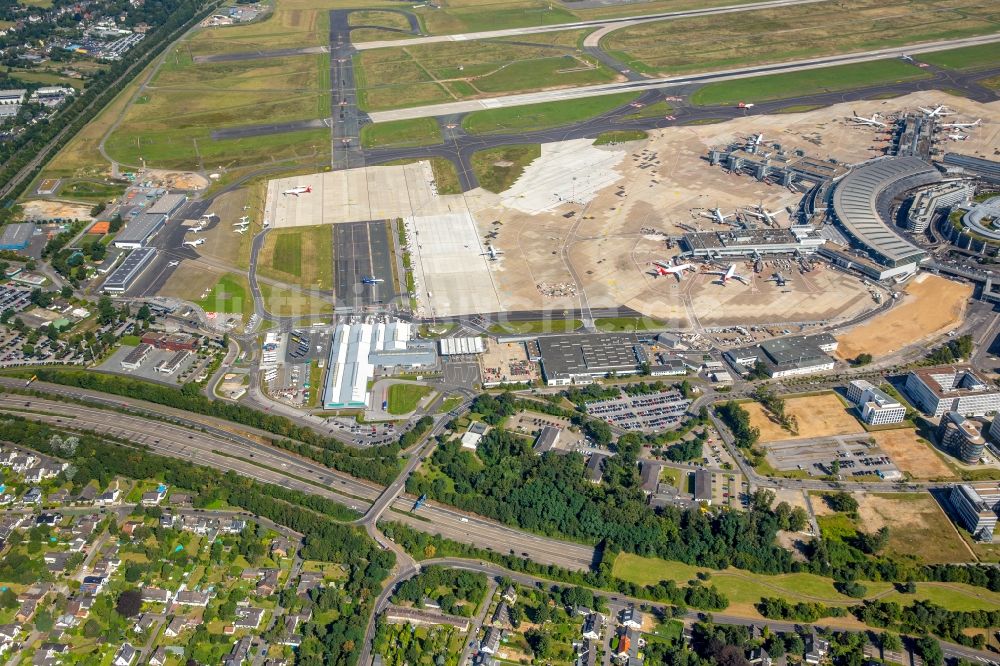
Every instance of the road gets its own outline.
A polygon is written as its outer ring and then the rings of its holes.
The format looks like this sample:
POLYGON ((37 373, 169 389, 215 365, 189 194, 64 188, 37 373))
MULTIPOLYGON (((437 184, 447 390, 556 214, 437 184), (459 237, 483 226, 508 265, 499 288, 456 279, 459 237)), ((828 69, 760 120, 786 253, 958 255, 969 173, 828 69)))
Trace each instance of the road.
POLYGON ((779 63, 744 67, 699 74, 594 85, 430 105, 369 113, 371 120, 375 123, 427 117, 451 116, 481 110, 576 99, 626 92, 641 92, 738 79, 770 74, 786 73, 897 57, 913 53, 924 53, 1000 42, 1000 34, 989 35, 880 49, 779 63))

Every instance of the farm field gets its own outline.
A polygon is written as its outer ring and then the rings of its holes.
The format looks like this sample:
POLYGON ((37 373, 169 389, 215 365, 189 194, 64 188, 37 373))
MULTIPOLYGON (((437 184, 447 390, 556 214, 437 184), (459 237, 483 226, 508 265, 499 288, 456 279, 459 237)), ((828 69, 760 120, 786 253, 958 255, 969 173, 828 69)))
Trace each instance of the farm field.
POLYGON ((483 110, 470 113, 463 118, 462 126, 465 131, 471 134, 512 133, 547 129, 582 122, 602 115, 629 103, 637 97, 638 93, 623 93, 568 101, 548 102, 530 105, 483 110))
POLYGON ((272 230, 268 233, 261 251, 259 266, 261 275, 292 284, 314 289, 328 290, 333 288, 332 229, 325 225, 272 230))
POLYGON ((836 91, 895 82, 929 78, 931 74, 911 64, 898 60, 883 60, 795 72, 731 80, 708 84, 697 90, 691 97, 692 104, 704 106, 737 104, 742 101, 751 103, 819 93, 836 91))
POLYGON ((909 281, 904 290, 906 296, 901 304, 838 337, 839 344, 836 354, 842 359, 855 358, 858 354, 867 352, 877 357, 894 352, 905 346, 939 335, 959 325, 964 317, 966 300, 973 294, 970 286, 927 273, 922 273, 909 281))
POLYGON ((388 394, 388 413, 395 415, 399 415, 408 414, 414 411, 422 398, 431 393, 430 387, 413 384, 393 384, 389 387, 388 394))
POLYGON ((748 402, 741 405, 750 415, 752 425, 758 427, 761 433, 760 439, 761 443, 794 439, 803 439, 839 435, 864 433, 864 429, 835 394, 830 393, 825 394, 785 398, 786 413, 797 418, 799 426, 798 433, 794 435, 770 419, 766 411, 758 402, 748 402))
POLYGON ((516 42, 504 40, 484 40, 465 42, 447 42, 361 51, 354 62, 361 109, 372 111, 406 107, 490 95, 611 82, 618 79, 615 72, 592 57, 578 52, 576 45, 585 32, 578 30, 521 36, 516 42))
POLYGON ((612 32, 602 40, 602 46, 630 67, 646 73, 679 74, 881 48, 918 42, 955 38, 991 33, 996 30, 997 8, 970 0, 927 0, 917 12, 908 0, 846 0, 842 2, 831 2, 640 24, 612 32))

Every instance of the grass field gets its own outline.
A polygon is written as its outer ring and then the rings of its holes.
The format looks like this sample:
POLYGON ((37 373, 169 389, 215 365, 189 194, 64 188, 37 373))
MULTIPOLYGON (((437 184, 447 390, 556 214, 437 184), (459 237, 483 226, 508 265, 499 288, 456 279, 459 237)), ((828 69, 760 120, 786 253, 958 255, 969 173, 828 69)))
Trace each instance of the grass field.
POLYGON ((292 317, 316 314, 326 314, 334 312, 331 300, 312 296, 296 289, 281 288, 265 283, 260 284, 261 293, 266 309, 273 314, 284 317, 292 317))
POLYGON ((923 54, 915 56, 917 60, 941 67, 960 70, 973 70, 995 66, 1000 60, 1000 42, 975 46, 923 54))
POLYGON ((389 387, 388 394, 388 413, 395 415, 400 415, 407 414, 415 410, 420 400, 431 392, 430 387, 420 385, 408 384, 394 384, 389 387))
MULTIPOLYGON (((277 3, 271 15, 265 20, 243 25, 210 28, 198 31, 190 41, 191 52, 195 55, 263 51, 288 48, 326 45, 329 38, 329 22, 327 9, 296 0, 277 3)), ((364 6, 363 0, 354 6, 364 6)))
POLYGON ((329 225, 312 226, 275 230, 269 231, 262 249, 259 264, 262 275, 303 287, 326 290, 333 289, 332 250, 332 233, 329 225))
POLYGON ((691 97, 692 103, 703 106, 720 105, 733 105, 739 102, 757 102, 875 85, 907 80, 928 78, 932 75, 917 67, 899 60, 882 60, 848 65, 711 83, 697 90, 691 97))
POLYGON ((361 141, 364 148, 424 146, 442 143, 442 137, 439 125, 434 118, 418 118, 414 119, 364 125, 361 130, 361 141))
POLYGON ((359 93, 359 105, 366 110, 380 110, 464 99, 487 94, 499 94, 610 82, 616 80, 617 73, 590 56, 578 52, 577 43, 585 33, 579 30, 522 36, 515 41, 499 40, 456 41, 363 51, 353 60, 359 93))
POLYGON ((122 195, 125 190, 125 184, 83 180, 76 180, 63 185, 59 191, 59 196, 63 198, 87 201, 105 201, 122 195))
POLYGON ((249 290, 249 286, 246 276, 230 273, 221 277, 206 297, 199 299, 196 304, 207 312, 215 312, 229 314, 241 314, 248 316, 253 313, 253 302, 249 290))
POLYGON ((645 73, 678 74, 798 59, 991 33, 996 30, 997 7, 974 0, 924 0, 917 12, 909 0, 833 0, 820 3, 640 24, 614 31, 602 40, 602 46, 631 68, 645 73))
POLYGON ((509 188, 517 179, 529 163, 541 156, 541 148, 540 144, 517 145, 503 146, 473 153, 471 160, 473 170, 481 186, 489 191, 499 193, 509 188))
POLYGON ((462 190, 455 164, 449 159, 441 157, 431 157, 429 158, 413 158, 391 161, 383 164, 390 165, 398 165, 409 164, 422 161, 430 161, 436 188, 438 193, 443 195, 450 194, 461 194, 462 190))
POLYGON ((582 326, 582 321, 576 320, 551 319, 553 320, 520 321, 516 322, 497 323, 490 326, 488 330, 492 333, 501 334, 569 333, 582 326))
POLYGON ((665 101, 660 101, 640 107, 635 111, 624 116, 625 119, 641 119, 655 117, 663 117, 672 114, 674 110, 673 106, 665 101))
MULTIPOLYGON (((793 602, 810 601, 834 605, 850 605, 858 602, 840 593, 834 588, 832 579, 805 573, 774 575, 760 575, 733 568, 717 571, 674 562, 622 553, 616 557, 611 574, 615 577, 641 585, 655 584, 661 580, 674 580, 680 583, 694 579, 698 572, 712 573, 708 584, 714 584, 730 599, 731 610, 744 611, 764 597, 780 596, 793 602)), ((916 595, 897 595, 890 583, 864 581, 870 597, 892 598, 898 601, 927 599, 953 610, 972 610, 989 608, 1000 601, 1000 594, 967 585, 948 583, 918 583, 916 595)))
POLYGON ((955 478, 955 474, 934 449, 933 445, 919 437, 913 428, 878 431, 872 434, 882 449, 890 456, 894 463, 901 471, 909 473, 914 479, 941 480, 950 480, 955 478))
POLYGON ((392 28, 405 30, 409 30, 410 26, 408 21, 404 15, 398 12, 374 10, 354 11, 348 17, 349 25, 354 26, 366 26, 392 28))
POLYGON ((595 138, 594 145, 615 145, 628 142, 642 140, 648 137, 648 133, 643 130, 619 130, 603 132, 595 138))
POLYGON ((640 317, 621 317, 619 318, 601 318, 595 320, 595 325, 598 330, 606 332, 626 332, 637 331, 658 330, 663 328, 662 324, 650 318, 640 317))
POLYGON ((566 101, 549 102, 523 106, 498 108, 472 112, 466 115, 462 121, 463 130, 471 134, 504 133, 547 129, 577 123, 600 116, 633 101, 638 96, 637 92, 617 94, 566 101))

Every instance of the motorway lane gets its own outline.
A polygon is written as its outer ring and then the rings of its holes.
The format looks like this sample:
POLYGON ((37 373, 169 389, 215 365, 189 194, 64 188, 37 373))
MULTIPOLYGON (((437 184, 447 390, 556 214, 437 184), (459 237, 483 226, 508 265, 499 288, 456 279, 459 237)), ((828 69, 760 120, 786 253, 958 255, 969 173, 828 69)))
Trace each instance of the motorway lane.
POLYGON ((481 110, 584 98, 623 92, 638 92, 745 78, 769 74, 792 72, 899 57, 913 53, 926 53, 955 48, 988 44, 1000 41, 1000 34, 974 37, 880 49, 779 63, 764 64, 698 74, 586 86, 430 105, 369 113, 371 120, 376 123, 390 121, 461 114, 481 110))

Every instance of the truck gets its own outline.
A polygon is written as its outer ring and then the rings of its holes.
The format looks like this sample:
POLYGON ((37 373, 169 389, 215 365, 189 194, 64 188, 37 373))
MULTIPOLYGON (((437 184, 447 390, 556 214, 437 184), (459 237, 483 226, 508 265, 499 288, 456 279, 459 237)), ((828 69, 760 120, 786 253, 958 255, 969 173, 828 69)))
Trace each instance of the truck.
POLYGON ((420 509, 426 502, 427 498, 426 494, 422 494, 415 502, 412 509, 414 512, 420 509))
POLYGON ((33 382, 37 380, 37 375, 33 375, 25 384, 25 388, 29 387, 33 382))

